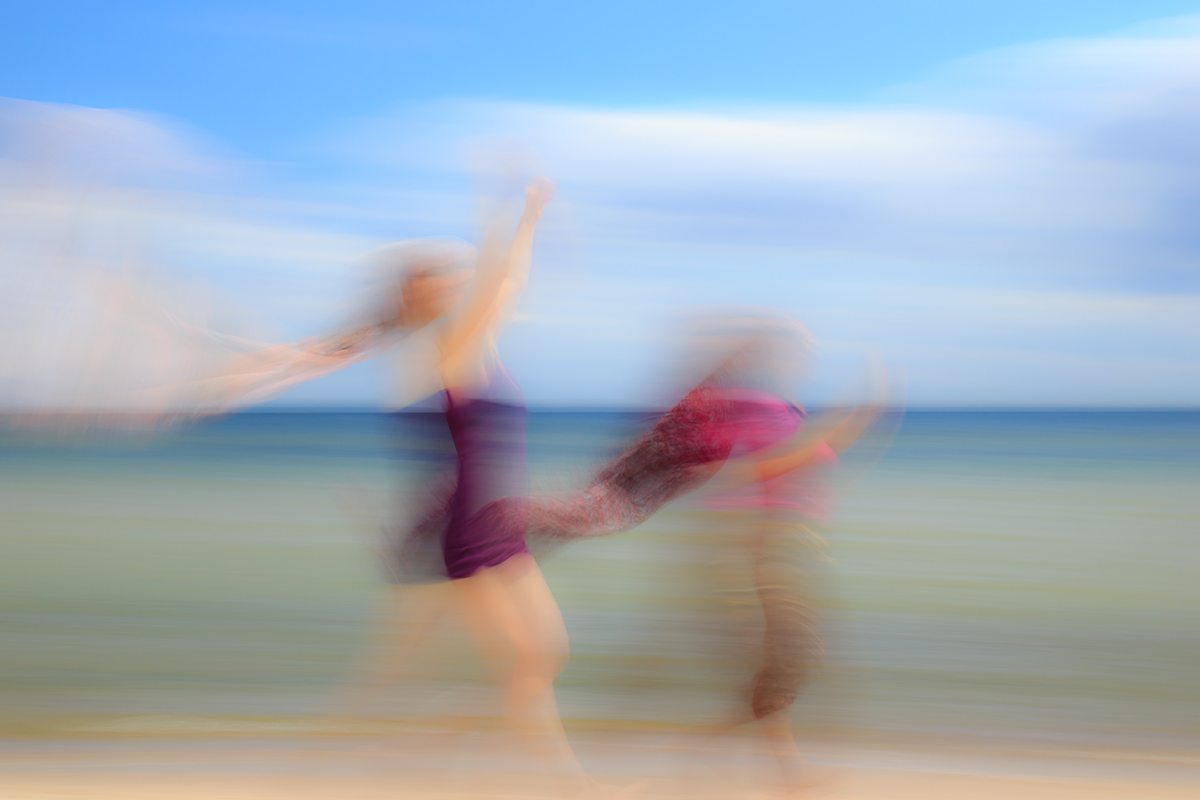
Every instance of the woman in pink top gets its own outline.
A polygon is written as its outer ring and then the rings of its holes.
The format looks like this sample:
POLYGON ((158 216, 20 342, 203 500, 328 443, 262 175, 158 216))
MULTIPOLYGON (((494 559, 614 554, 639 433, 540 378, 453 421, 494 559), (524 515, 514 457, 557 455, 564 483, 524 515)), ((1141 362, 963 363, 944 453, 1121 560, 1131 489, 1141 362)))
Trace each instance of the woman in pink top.
POLYGON ((827 560, 819 529, 832 520, 834 495, 826 477, 838 464, 837 452, 851 445, 880 412, 881 404, 853 411, 820 439, 805 429, 805 411, 783 397, 805 363, 809 336, 801 324, 789 318, 743 320, 740 324, 754 327, 724 366, 721 395, 728 409, 722 438, 732 446, 725 470, 714 478, 702 503, 710 543, 720 557, 711 584, 723 587, 733 642, 729 655, 754 663, 756 670, 745 699, 729 724, 718 726, 718 733, 755 720, 781 767, 787 788, 794 791, 814 783, 816 778, 795 744, 789 710, 823 657, 818 585, 827 560), (741 598, 755 596, 761 615, 741 598), (760 640, 747 640, 746 631, 762 630, 760 640), (798 450, 795 442, 815 442, 798 450))

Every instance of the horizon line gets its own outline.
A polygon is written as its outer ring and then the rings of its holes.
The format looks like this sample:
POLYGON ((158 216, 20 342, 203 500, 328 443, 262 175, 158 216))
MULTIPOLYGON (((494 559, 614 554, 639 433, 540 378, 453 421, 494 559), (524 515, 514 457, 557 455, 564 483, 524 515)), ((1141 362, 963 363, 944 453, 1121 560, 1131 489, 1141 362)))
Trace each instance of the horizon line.
MULTIPOLYGON (((1186 405, 1124 405, 935 405, 931 404, 915 406, 888 406, 885 413, 964 412, 1142 412, 1152 411, 1200 413, 1200 404, 1186 405)), ((362 405, 315 405, 258 406, 233 413, 440 413, 440 409, 413 407, 402 409, 385 409, 378 406, 362 405)), ((537 413, 659 413, 666 410, 668 406, 638 405, 609 405, 527 404, 527 410, 537 413)), ((837 405, 814 404, 804 408, 812 410, 822 410, 842 407, 837 405)))
MULTIPOLYGON (((149 413, 141 409, 40 408, 0 407, 0 418, 39 416, 46 417, 89 416, 93 417, 150 416, 214 418, 253 414, 293 414, 316 413, 377 414, 398 413, 441 413, 441 408, 412 406, 401 409, 389 409, 377 405, 359 404, 269 404, 216 413, 177 411, 165 415, 149 413)), ((1132 405, 1124 404, 1102 405, 929 405, 887 406, 885 413, 1007 413, 1160 412, 1200 413, 1200 404, 1188 405, 1132 405)), ((536 413, 664 413, 670 406, 636 405, 607 405, 527 404, 527 410, 536 413)), ((831 404, 814 404, 802 407, 807 410, 820 411, 846 406, 831 404)))

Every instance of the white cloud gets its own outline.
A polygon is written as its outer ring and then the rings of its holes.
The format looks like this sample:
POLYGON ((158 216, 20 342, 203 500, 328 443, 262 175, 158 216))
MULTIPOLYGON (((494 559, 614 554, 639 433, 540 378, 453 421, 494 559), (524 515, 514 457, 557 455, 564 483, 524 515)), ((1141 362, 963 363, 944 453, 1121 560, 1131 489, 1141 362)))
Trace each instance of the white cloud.
MULTIPOLYGON (((667 352, 653 334, 672 306, 725 302, 778 304, 805 316, 819 335, 842 342, 876 342, 911 365, 913 397, 920 402, 1200 402, 1196 319, 1200 310, 1200 241, 1193 218, 1200 191, 1200 16, 1102 38, 1045 42, 980 54, 857 108, 777 108, 638 111, 444 100, 350 122, 305 145, 304 158, 322 160, 335 179, 324 185, 266 185, 254 196, 195 184, 237 168, 179 131, 144 117, 76 109, 36 110, 66 133, 69 173, 94 161, 111 165, 100 183, 133 182, 128 217, 161 232, 190 269, 267 292, 252 301, 262 314, 302 325, 303 319, 330 318, 348 293, 350 265, 384 233, 397 237, 462 232, 472 203, 461 166, 499 136, 529 141, 562 189, 547 218, 527 318, 513 329, 514 363, 533 400, 620 402, 667 352), (590 284, 562 274, 560 262, 579 249, 586 253, 590 284), (100 128, 101 151, 78 147, 80 125, 100 128)), ((39 211, 42 221, 64 218, 50 203, 39 211)))
POLYGON ((1137 32, 1099 39, 1054 41, 1001 50, 953 64, 919 85, 898 88, 874 107, 753 109, 737 111, 635 111, 474 102, 439 102, 349 124, 323 144, 329 152, 408 175, 458 170, 463 139, 485 134, 518 136, 532 142, 572 200, 591 236, 599 241, 728 243, 789 248, 799 254, 838 252, 867 258, 950 261, 963 273, 1007 271, 1036 278, 1200 288, 1191 214, 1200 178, 1200 22, 1190 18, 1161 26, 1153 36, 1137 32))
POLYGON ((379 241, 361 234, 306 226, 297 208, 285 199, 266 202, 248 195, 235 179, 246 166, 212 153, 202 138, 145 115, 25 102, 0 100, 0 351, 0 406, 159 405, 187 393, 161 387, 209 373, 230 361, 236 351, 205 329, 261 340, 267 320, 293 322, 291 334, 308 333, 345 308, 351 264, 379 241))

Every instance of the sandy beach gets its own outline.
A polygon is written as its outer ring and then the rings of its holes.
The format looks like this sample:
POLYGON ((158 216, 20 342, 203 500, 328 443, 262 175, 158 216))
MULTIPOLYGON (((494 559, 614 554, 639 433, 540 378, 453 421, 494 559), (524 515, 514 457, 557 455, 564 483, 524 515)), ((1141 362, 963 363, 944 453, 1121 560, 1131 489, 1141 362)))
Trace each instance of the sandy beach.
MULTIPOLYGON (((495 744, 474 736, 460 737, 398 737, 346 740, 241 740, 9 741, 4 744, 0 796, 8 800, 199 798, 316 800, 326 798, 550 798, 563 796, 554 780, 495 744)), ((1172 799, 1197 797, 1200 769, 1196 764, 1029 759, 837 749, 815 753, 813 763, 829 777, 799 796, 840 800, 986 800, 1018 797, 1024 800, 1172 799)), ((634 787, 633 796, 656 800, 785 797, 771 764, 742 740, 703 752, 685 750, 676 737, 592 737, 578 740, 580 757, 597 778, 614 787, 634 787)))

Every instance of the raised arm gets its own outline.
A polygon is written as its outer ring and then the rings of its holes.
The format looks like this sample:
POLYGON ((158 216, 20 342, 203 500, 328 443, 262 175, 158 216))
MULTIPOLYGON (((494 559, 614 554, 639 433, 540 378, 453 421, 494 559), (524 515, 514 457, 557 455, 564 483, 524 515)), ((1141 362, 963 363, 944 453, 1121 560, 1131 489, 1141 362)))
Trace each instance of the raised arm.
POLYGON ((543 209, 553 199, 554 187, 547 179, 539 179, 527 188, 523 211, 514 233, 504 248, 506 222, 502 214, 493 220, 486 231, 481 245, 476 275, 469 295, 460 310, 446 322, 439 335, 439 344, 444 365, 461 360, 472 352, 472 348, 492 327, 501 309, 522 289, 528 274, 534 231, 543 209))
POLYGON ((801 443, 794 443, 788 451, 781 454, 773 451, 765 457, 757 458, 750 467, 750 473, 753 481, 766 481, 808 466, 823 458, 829 449, 838 455, 854 444, 875 422, 886 408, 885 403, 880 403, 857 407, 847 412, 815 442, 808 437, 801 443))

